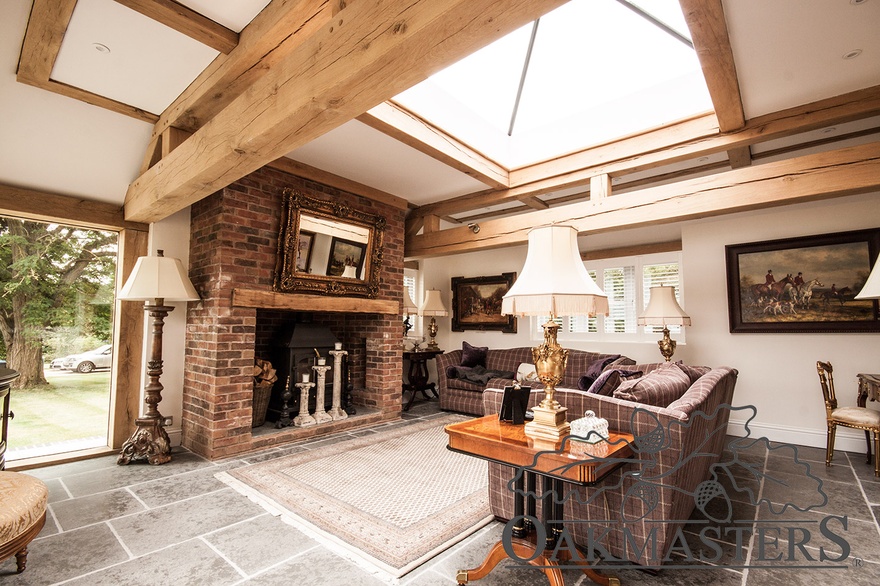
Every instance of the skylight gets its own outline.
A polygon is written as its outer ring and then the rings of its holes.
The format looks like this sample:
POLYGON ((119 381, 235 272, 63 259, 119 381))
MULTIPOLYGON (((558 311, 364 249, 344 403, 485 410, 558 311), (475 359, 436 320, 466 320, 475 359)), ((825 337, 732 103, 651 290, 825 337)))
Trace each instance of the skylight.
MULTIPOLYGON (((393 99, 505 167, 516 168, 709 111, 712 106, 694 49, 616 0, 573 0, 540 19, 512 135, 507 134, 533 26, 532 22, 442 71, 393 99)), ((677 0, 629 0, 685 37, 690 36, 677 0)))

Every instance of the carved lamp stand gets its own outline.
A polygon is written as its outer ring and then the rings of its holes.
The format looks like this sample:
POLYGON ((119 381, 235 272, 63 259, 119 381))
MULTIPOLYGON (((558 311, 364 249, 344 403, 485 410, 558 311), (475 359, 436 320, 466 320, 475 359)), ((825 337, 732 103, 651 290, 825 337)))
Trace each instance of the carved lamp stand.
POLYGON ((145 414, 135 420, 137 428, 130 438, 124 443, 116 464, 124 465, 136 460, 144 460, 154 465, 162 464, 171 460, 169 438, 164 429, 165 420, 158 409, 163 388, 160 378, 163 371, 162 346, 164 319, 174 307, 165 305, 165 301, 185 301, 198 300, 199 296, 187 277, 180 260, 163 256, 163 251, 159 250, 156 257, 140 257, 117 298, 124 300, 147 300, 144 309, 152 319, 151 353, 146 372, 149 381, 145 387, 145 414))

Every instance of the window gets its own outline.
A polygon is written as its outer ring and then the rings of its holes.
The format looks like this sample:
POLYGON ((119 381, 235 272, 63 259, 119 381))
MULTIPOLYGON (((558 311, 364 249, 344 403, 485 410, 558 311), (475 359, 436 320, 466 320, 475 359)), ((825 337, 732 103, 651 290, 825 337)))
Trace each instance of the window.
MULTIPOLYGON (((585 263, 589 274, 609 297, 609 315, 592 317, 582 316, 563 316, 556 318, 560 326, 559 339, 572 341, 583 340, 654 341, 656 333, 662 332, 662 327, 656 326, 638 327, 636 318, 647 307, 651 287, 662 285, 675 286, 677 299, 682 302, 680 271, 680 252, 605 259, 585 263)), ((534 319, 533 333, 537 339, 543 336, 541 325, 547 321, 547 316, 534 319)), ((679 340, 684 339, 680 326, 670 326, 670 331, 679 335, 679 340)))

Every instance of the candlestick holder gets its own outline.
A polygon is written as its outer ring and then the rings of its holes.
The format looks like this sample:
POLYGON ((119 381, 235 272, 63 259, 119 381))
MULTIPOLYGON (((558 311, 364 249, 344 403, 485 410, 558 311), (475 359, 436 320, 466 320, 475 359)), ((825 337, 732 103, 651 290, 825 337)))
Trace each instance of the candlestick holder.
POLYGON ((315 365, 311 367, 317 373, 316 406, 314 416, 315 421, 320 424, 332 421, 333 419, 325 410, 325 390, 326 374, 332 367, 328 365, 315 365))
POLYGON ((344 350, 333 350, 328 353, 333 356, 335 373, 332 388, 332 405, 329 414, 334 421, 345 419, 349 416, 342 408, 342 358, 349 353, 344 350))
POLYGON ((294 385, 300 389, 300 408, 299 413, 293 420, 293 425, 299 427, 305 427, 314 425, 318 422, 309 413, 308 409, 309 389, 315 385, 315 383, 309 382, 299 382, 294 385))

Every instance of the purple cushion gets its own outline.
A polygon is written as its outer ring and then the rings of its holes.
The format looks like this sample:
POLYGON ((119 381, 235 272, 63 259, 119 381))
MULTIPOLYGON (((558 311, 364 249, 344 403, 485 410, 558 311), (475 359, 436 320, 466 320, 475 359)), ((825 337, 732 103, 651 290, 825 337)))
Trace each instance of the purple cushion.
POLYGON ((649 372, 641 377, 621 382, 613 392, 613 397, 659 407, 665 407, 682 396, 687 391, 691 384, 690 378, 676 363, 669 363, 649 372))
POLYGON ((622 379, 632 377, 638 377, 642 375, 642 371, 633 371, 614 369, 609 369, 598 376, 593 383, 585 389, 580 389, 594 394, 610 396, 620 383, 622 379))
POLYGON ((488 347, 477 347, 471 345, 464 340, 462 343, 462 355, 460 365, 465 367, 486 366, 486 356, 488 351, 488 347))
POLYGON ((590 362, 586 370, 586 373, 578 379, 578 388, 581 390, 587 390, 599 377, 608 365, 620 358, 620 354, 616 355, 612 355, 590 362))

